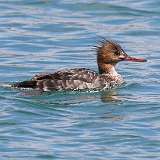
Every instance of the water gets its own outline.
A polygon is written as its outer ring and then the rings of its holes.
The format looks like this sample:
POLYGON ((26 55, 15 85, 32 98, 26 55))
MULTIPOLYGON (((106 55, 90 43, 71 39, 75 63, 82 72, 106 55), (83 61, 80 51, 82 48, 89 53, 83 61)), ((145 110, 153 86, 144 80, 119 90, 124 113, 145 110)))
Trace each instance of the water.
POLYGON ((160 74, 159 70, 160 58, 160 44, 159 40, 160 32, 160 2, 155 0, 126 0, 104 1, 93 0, 83 1, 63 0, 59 1, 43 0, 0 0, 0 83, 14 82, 31 78, 35 74, 41 72, 50 72, 63 68, 86 67, 92 69, 97 70, 95 56, 95 52, 92 48, 102 36, 107 38, 115 40, 121 44, 129 55, 133 55, 143 57, 148 59, 148 63, 121 63, 118 67, 120 72, 126 81, 126 84, 116 89, 103 92, 64 92, 46 93, 41 95, 32 91, 23 91, 0 87, 0 160, 18 160, 22 159, 37 160, 65 159, 70 160, 81 160, 85 159, 90 160, 104 160, 108 159, 113 160, 160 160, 160 154, 160 86, 159 80, 160 74))

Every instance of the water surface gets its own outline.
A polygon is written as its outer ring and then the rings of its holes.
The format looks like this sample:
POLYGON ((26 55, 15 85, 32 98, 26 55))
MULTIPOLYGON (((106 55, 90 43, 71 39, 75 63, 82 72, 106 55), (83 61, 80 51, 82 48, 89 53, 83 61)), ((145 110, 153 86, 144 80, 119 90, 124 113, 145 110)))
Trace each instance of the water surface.
POLYGON ((83 1, 63 0, 59 1, 43 0, 37 0, 33 1, 29 0, 0 0, 0 83, 6 83, 28 79, 40 72, 50 72, 64 68, 85 67, 92 69, 97 70, 96 61, 96 54, 92 47, 103 37, 115 40, 121 44, 129 55, 140 56, 148 59, 148 63, 123 63, 119 64, 118 69, 125 79, 127 83, 119 88, 113 90, 102 92, 64 92, 46 93, 41 95, 32 91, 23 91, 0 87, 0 160, 17 160, 24 159, 37 160, 44 159, 48 160, 52 159, 103 160, 133 160, 160 159, 160 92, 159 73, 160 61, 160 45, 159 41, 160 31, 160 3, 155 0, 125 0, 103 1, 93 0, 83 1))

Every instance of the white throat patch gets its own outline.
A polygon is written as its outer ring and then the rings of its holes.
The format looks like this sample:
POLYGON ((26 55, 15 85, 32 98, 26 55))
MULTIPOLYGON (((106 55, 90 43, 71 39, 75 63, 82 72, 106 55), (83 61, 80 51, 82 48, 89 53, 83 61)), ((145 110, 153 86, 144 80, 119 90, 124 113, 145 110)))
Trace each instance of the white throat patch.
POLYGON ((109 73, 111 75, 115 77, 119 76, 119 75, 115 69, 115 67, 112 67, 109 73))

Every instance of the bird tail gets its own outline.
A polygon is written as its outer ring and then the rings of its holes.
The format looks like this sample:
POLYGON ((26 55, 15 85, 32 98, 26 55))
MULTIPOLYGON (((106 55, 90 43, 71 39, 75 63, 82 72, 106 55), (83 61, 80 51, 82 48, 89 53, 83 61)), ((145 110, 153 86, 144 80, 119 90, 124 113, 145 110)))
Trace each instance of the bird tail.
POLYGON ((17 82, 11 85, 12 87, 19 88, 36 88, 36 86, 37 82, 35 81, 30 80, 28 81, 17 82))

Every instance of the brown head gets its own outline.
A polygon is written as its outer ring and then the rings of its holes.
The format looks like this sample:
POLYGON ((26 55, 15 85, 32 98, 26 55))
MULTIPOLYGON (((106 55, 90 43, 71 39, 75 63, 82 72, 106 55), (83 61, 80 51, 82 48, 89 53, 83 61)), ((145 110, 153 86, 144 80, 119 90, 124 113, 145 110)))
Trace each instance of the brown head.
POLYGON ((136 58, 128 56, 124 50, 122 49, 120 45, 115 42, 106 40, 103 40, 100 45, 96 47, 97 49, 97 60, 99 71, 100 74, 105 73, 109 73, 112 68, 119 62, 124 61, 141 62, 146 62, 146 60, 142 58, 136 58))

